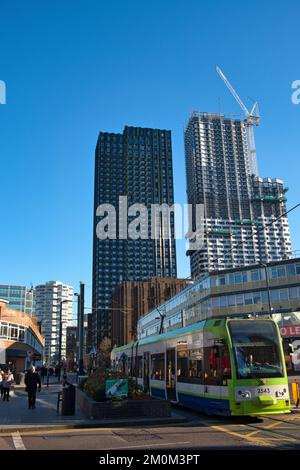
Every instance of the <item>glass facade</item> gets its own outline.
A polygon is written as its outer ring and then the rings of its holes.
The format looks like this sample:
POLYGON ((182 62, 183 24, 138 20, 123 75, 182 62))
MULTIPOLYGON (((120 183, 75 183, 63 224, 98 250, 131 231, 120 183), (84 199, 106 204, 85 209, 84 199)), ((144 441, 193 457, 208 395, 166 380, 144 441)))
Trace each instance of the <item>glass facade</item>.
MULTIPOLYGON (((139 336, 144 337, 159 333, 161 320, 160 315, 164 315, 163 327, 165 332, 170 330, 216 316, 225 316, 237 314, 269 314, 269 301, 265 266, 251 266, 240 269, 223 271, 208 274, 203 276, 159 307, 150 312, 138 321, 138 327, 139 336)), ((274 317, 279 314, 278 321, 281 321, 281 315, 288 315, 290 311, 300 309, 300 259, 289 260, 289 261, 270 264, 267 269, 271 307, 274 317)), ((300 311, 299 313, 299 321, 295 320, 294 323, 300 323, 300 311)))
POLYGON ((0 285, 0 298, 9 302, 9 308, 16 310, 21 311, 30 315, 34 314, 34 289, 28 289, 24 286, 4 285, 0 285))
POLYGON ((123 281, 147 280, 152 277, 177 277, 174 232, 174 214, 171 213, 169 226, 163 227, 169 236, 153 239, 151 230, 153 225, 151 204, 167 204, 171 207, 174 203, 173 186, 172 151, 171 132, 166 130, 132 127, 126 126, 122 134, 100 132, 96 149, 95 170, 93 276, 93 319, 92 344, 96 345, 106 336, 111 337, 111 314, 109 310, 112 291, 116 285, 123 281), (116 239, 108 238, 103 240, 97 237, 96 228, 100 218, 96 216, 96 211, 99 206, 104 203, 113 205, 116 211, 116 239), (135 204, 143 204, 147 209, 147 214, 128 215, 128 220, 123 220, 124 215, 119 205, 119 196, 127 196, 127 209, 135 204), (140 238, 132 239, 127 233, 124 235, 121 225, 125 222, 126 226, 135 219, 137 215, 141 215, 141 222, 136 230, 141 232, 140 238))

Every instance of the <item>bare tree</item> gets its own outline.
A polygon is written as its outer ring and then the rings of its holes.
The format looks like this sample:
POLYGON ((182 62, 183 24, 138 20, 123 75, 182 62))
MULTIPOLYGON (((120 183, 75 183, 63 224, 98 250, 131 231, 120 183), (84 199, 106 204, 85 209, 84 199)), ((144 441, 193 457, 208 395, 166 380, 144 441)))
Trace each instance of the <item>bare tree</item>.
POLYGON ((110 354, 111 356, 111 351, 112 347, 110 338, 105 337, 101 342, 98 348, 97 355, 97 367, 104 370, 105 369, 110 367, 111 361, 110 354))

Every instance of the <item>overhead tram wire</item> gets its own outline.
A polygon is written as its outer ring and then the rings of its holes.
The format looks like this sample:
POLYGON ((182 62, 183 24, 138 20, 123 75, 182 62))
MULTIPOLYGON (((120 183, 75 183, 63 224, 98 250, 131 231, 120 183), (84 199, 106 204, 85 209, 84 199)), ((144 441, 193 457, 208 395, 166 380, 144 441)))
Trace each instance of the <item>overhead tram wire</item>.
MULTIPOLYGON (((272 221, 268 223, 259 229, 255 229, 257 234, 264 230, 265 228, 270 226, 272 225, 280 219, 300 206, 300 203, 297 203, 297 204, 285 212, 283 213, 272 221)), ((223 255, 224 257, 235 249, 240 246, 246 241, 254 237, 251 235, 249 235, 240 242, 237 243, 237 246, 233 247, 226 251, 223 255)), ((187 277, 182 280, 187 280, 189 279, 194 280, 191 275, 187 277)), ((207 273, 203 273, 203 275, 208 274, 208 271, 207 273)))
MULTIPOLYGON (((267 227, 271 226, 281 218, 285 216, 300 206, 300 202, 285 212, 283 213, 272 221, 268 223, 264 226, 259 229, 255 229, 257 234, 264 230, 267 227)), ((161 312, 160 308, 161 306, 158 307, 155 307, 155 310, 157 310, 160 316, 160 324, 159 333, 160 335, 163 331, 164 326, 164 322, 166 315, 166 308, 164 312, 161 312)), ((243 240, 244 241, 239 242, 236 247, 233 247, 225 252, 223 256, 225 260, 225 256, 235 249, 241 244, 254 237, 251 235, 247 237, 243 240)), ((191 275, 187 277, 182 280, 189 280, 193 281, 195 280, 191 275)), ((208 275, 209 273, 207 272, 202 275, 208 275)))
MULTIPOLYGON (((256 229, 256 234, 258 234, 263 231, 266 227, 268 227, 272 225, 276 222, 281 218, 285 216, 300 206, 300 203, 297 204, 285 212, 283 213, 272 221, 268 223, 262 227, 258 229, 256 229)), ((247 237, 242 241, 237 244, 237 247, 243 243, 245 243, 243 242, 249 240, 254 237, 252 236, 254 235, 250 235, 247 237)), ((236 247, 232 247, 224 253, 224 257, 235 249, 236 247)))
MULTIPOLYGON (((281 218, 285 216, 300 206, 300 203, 297 203, 297 204, 285 212, 283 213, 272 221, 268 223, 264 226, 259 229, 255 229, 257 234, 264 230, 267 227, 271 226, 281 218)), ((233 251, 235 249, 243 243, 254 237, 251 235, 247 237, 243 240, 244 241, 238 242, 236 247, 233 247, 225 252, 223 256, 225 260, 226 255, 233 251)), ((159 330, 161 335, 162 330, 163 332, 163 328, 164 320, 166 316, 166 312, 161 313, 161 312, 157 306, 156 309, 159 312, 161 319, 160 329, 159 330)), ((193 281, 197 279, 193 278, 191 275, 187 277, 182 280, 191 280, 193 281)), ((205 273, 198 277, 202 277, 204 275, 208 276, 208 272, 205 273)))

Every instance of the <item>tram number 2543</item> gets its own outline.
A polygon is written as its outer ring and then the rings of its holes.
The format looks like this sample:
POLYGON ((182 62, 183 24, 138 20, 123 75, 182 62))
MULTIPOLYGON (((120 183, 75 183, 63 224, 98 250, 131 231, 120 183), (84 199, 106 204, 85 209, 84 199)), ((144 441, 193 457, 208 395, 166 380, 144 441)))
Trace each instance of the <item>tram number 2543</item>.
POLYGON ((257 393, 258 395, 269 394, 271 393, 270 388, 257 388, 257 393))

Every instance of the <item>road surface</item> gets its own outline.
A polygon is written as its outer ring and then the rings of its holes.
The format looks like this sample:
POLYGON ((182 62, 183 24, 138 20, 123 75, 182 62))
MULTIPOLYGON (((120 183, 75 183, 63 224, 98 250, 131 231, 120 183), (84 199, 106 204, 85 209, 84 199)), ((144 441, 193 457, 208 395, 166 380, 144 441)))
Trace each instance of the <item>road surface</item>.
POLYGON ((175 425, 147 426, 119 428, 69 429, 60 430, 28 431, 17 433, 0 434, 0 450, 104 450, 125 449, 129 450, 176 449, 192 449, 196 450, 231 449, 296 449, 300 450, 300 413, 294 413, 286 415, 263 416, 256 418, 227 418, 207 417, 198 413, 179 408, 175 412, 190 419, 187 423, 175 425))

